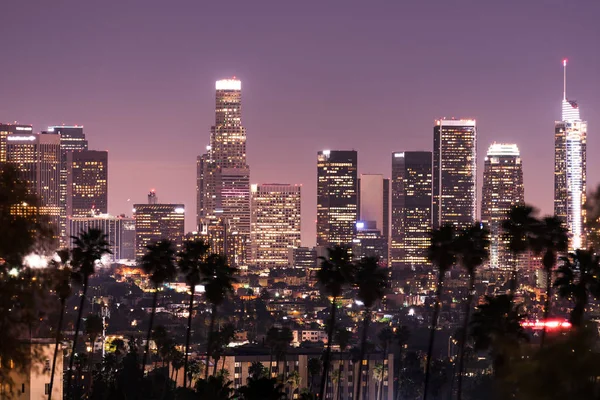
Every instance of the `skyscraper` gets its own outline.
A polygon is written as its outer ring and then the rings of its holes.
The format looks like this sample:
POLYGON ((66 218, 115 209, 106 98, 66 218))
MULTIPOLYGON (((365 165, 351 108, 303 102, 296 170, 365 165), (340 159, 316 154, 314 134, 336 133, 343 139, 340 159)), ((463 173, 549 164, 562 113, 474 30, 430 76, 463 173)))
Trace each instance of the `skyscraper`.
POLYGON ((434 129, 433 174, 433 224, 434 228, 447 224, 451 224, 458 228, 463 228, 473 223, 476 219, 476 120, 453 120, 441 119, 436 121, 434 129))
POLYGON ((357 151, 345 151, 325 150, 318 152, 317 158, 317 246, 328 246, 341 244, 350 246, 354 237, 358 213, 357 184, 357 151))
POLYGON ((566 94, 566 59, 563 63, 564 78, 563 83, 562 120, 555 122, 555 153, 554 212, 563 222, 568 230, 570 238, 569 243, 569 250, 585 247, 585 236, 584 227, 586 218, 584 206, 586 199, 586 156, 587 122, 581 119, 577 102, 573 100, 568 100, 566 94))
MULTIPOLYGON (((107 214, 82 217, 67 217, 67 233, 69 237, 76 236, 81 232, 85 232, 91 228, 100 229, 106 234, 112 254, 107 256, 113 261, 120 260, 131 260, 135 259, 135 219, 122 216, 118 216, 114 217, 107 214)), ((69 248, 73 248, 73 239, 69 240, 69 248)))
MULTIPOLYGON (((198 157, 197 170, 197 215, 199 231, 205 231, 219 219, 223 220, 222 225, 228 229, 230 234, 237 234, 243 243, 248 241, 250 233, 250 186, 249 182, 250 174, 246 159, 246 132, 241 123, 241 81, 234 78, 216 81, 216 102, 215 125, 211 127, 210 143, 205 154, 198 157)), ((229 262, 238 265, 246 263, 245 255, 232 248, 228 252, 229 262)))
POLYGON ((138 259, 146 253, 146 246, 154 242, 164 239, 171 240, 178 251, 181 247, 184 235, 184 219, 185 209, 183 204, 169 204, 152 203, 148 204, 134 204, 135 231, 136 237, 135 241, 136 251, 136 259, 138 259))
POLYGON ((51 228, 53 229, 55 238, 58 239, 60 211, 60 139, 57 134, 36 134, 28 133, 26 134, 11 134, 6 137, 7 143, 7 161, 17 166, 21 177, 27 184, 31 191, 39 198, 39 213, 47 217, 51 228))
POLYGON ((494 268, 501 268, 512 269, 511 264, 512 257, 508 248, 508 241, 503 237, 502 224, 506 218, 512 206, 524 203, 524 193, 522 163, 519 150, 516 144, 502 144, 494 143, 489 147, 484 166, 481 211, 481 220, 490 232, 489 267, 494 268))
POLYGON ((301 244, 301 186, 286 184, 264 184, 251 186, 251 207, 252 213, 251 228, 251 264, 263 268, 288 266, 288 257, 290 249, 298 248, 301 244))
POLYGON ((52 126, 48 127, 48 132, 59 135, 60 139, 61 162, 60 171, 60 202, 59 237, 63 247, 68 245, 68 238, 66 234, 67 198, 67 156, 70 152, 84 150, 88 150, 88 142, 83 131, 83 126, 63 126, 52 126))
POLYGON ((32 125, 10 124, 0 123, 0 164, 1 164, 7 161, 7 136, 11 134, 27 134, 32 133, 32 125))
POLYGON ((391 201, 391 239, 390 264, 392 268, 392 279, 397 278, 400 272, 416 267, 428 265, 427 252, 430 241, 430 233, 432 226, 432 153, 425 151, 411 151, 409 152, 396 152, 392 154, 392 171, 391 184, 392 188, 391 201))
POLYGON ((358 211, 357 236, 355 237, 353 247, 362 250, 356 254, 369 255, 375 254, 365 250, 366 239, 376 243, 367 247, 377 247, 377 256, 381 256, 381 260, 383 264, 387 265, 388 261, 389 216, 389 179, 384 179, 382 174, 361 174, 358 183, 358 211))
POLYGON ((67 152, 67 195, 66 210, 67 216, 83 217, 95 214, 108 214, 108 155, 106 151, 102 151, 82 150, 83 151, 71 151, 67 152))

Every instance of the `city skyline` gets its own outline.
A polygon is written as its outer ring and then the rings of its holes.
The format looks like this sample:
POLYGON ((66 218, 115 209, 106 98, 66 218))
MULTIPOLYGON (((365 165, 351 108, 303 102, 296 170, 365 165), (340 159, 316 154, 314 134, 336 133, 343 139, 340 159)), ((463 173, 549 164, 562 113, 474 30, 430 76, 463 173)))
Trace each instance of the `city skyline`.
MULTIPOLYGON (((382 66, 379 74, 365 62, 340 70, 340 61, 362 60, 343 47, 324 59, 322 72, 310 67, 300 76, 288 61, 299 61, 290 49, 284 51, 290 59, 276 70, 266 64, 274 57, 269 52, 266 59, 254 60, 243 46, 264 52, 266 48, 243 37, 241 53, 203 64, 185 53, 179 63, 191 61, 178 77, 162 64, 137 77, 117 73, 112 60, 105 60, 106 69, 93 69, 92 74, 71 74, 69 66, 49 67, 47 82, 31 73, 31 66, 19 62, 22 73, 8 66, 6 89, 15 94, 1 101, 2 121, 33 124, 35 132, 60 123, 85 125, 90 147, 111 152, 109 213, 130 215, 133 203, 142 202, 149 188, 157 188, 166 202, 186 204, 186 231, 194 230, 195 158, 208 143, 212 97, 211 85, 220 78, 236 75, 245 83, 244 117, 248 135, 248 164, 252 165, 251 182, 291 182, 303 184, 303 245, 314 245, 316 183, 314 175, 314 153, 321 149, 355 148, 360 154, 359 173, 380 173, 389 178, 389 153, 396 150, 431 150, 430 125, 437 116, 468 116, 478 119, 479 154, 494 141, 518 143, 525 166, 526 201, 540 208, 543 214, 552 214, 553 168, 552 121, 560 119, 560 63, 563 57, 570 58, 570 85, 585 108, 584 118, 589 124, 588 152, 595 153, 594 126, 598 126, 597 72, 600 61, 598 55, 585 53, 598 29, 595 24, 576 24, 570 21, 591 18, 591 9, 574 11, 567 5, 559 5, 553 10, 535 9, 545 23, 519 43, 501 35, 483 48, 461 28, 449 35, 484 54, 472 69, 463 61, 417 72, 430 61, 426 52, 444 51, 435 45, 436 34, 426 36, 423 52, 403 42, 396 51, 412 61, 405 65, 395 55, 386 56, 396 74, 382 66), (83 94, 63 96, 56 104, 46 104, 42 92, 57 92, 57 85, 80 86, 89 100, 80 101, 83 94), (538 35, 553 43, 552 48, 532 47, 538 35), (394 93, 393 97, 376 98, 384 84, 394 93), (103 89, 97 85, 116 74, 115 84, 103 89), (390 111, 401 110, 402 125, 398 127, 390 111), (452 90, 466 90, 468 99, 454 97, 452 90), (383 107, 380 115, 392 116, 373 120, 377 107, 383 107), (159 73, 166 74, 157 84, 151 77, 159 73), (179 91, 171 106, 159 98, 169 99, 179 91), (432 88, 440 88, 447 93, 432 95, 432 88), (322 110, 327 104, 336 104, 326 114, 322 110), (348 75, 360 77, 348 86, 348 75), (123 86, 123 75, 134 79, 123 86), (311 83, 315 90, 300 90, 311 83), (285 102, 280 99, 281 90, 286 92, 285 102), (109 91, 114 104, 106 102, 109 91), (564 29, 556 30, 558 20, 564 29), (152 140, 142 141, 147 134, 152 140)), ((299 46, 315 45, 314 56, 337 42, 321 19, 305 11, 299 15, 315 23, 315 36, 324 32, 322 45, 311 34, 307 40, 296 38, 299 46)), ((484 19, 494 33, 506 27, 506 9, 500 5, 484 19)), ((65 35, 72 30, 59 27, 43 32, 51 39, 64 39, 49 50, 68 49, 75 45, 65 35)), ((104 22, 91 17, 91 8, 77 7, 64 13, 81 12, 85 18, 74 18, 75 24, 88 23, 97 30, 104 22)), ((130 72, 145 59, 152 39, 141 38, 142 57, 123 57, 130 72)), ((588 157, 588 190, 594 189, 599 181, 597 161, 588 157)), ((270 39, 269 44, 292 36, 301 19, 289 18, 281 39, 270 39)), ((485 8, 446 10, 455 18, 471 18, 485 8)), ((135 27, 159 11, 137 18, 127 6, 119 18, 129 18, 135 27)), ((6 28, 16 21, 25 6, 10 5, 6 28)), ((526 20, 511 13, 507 22, 522 34, 526 20)), ((47 24, 34 12, 30 19, 34 35, 47 24)), ((417 29, 413 22, 402 28, 392 28, 391 40, 399 40, 404 29, 417 29)), ((376 59, 387 46, 363 49, 371 57, 376 59)), ((43 57, 46 52, 26 42, 23 49, 43 57)), ((366 22, 367 37, 372 38, 382 29, 366 22)), ((410 12, 419 17, 426 15, 424 7, 412 6, 410 12)), ((80 49, 84 65, 94 59, 86 49, 80 49)), ((232 18, 236 21, 252 11, 243 7, 232 18)), ((187 45, 189 38, 178 31, 171 35, 187 45)), ((98 39, 101 49, 113 49, 107 38, 98 39)), ((368 10, 367 15, 386 15, 383 7, 368 10)), ((331 23, 339 28, 347 16, 344 12, 331 23)), ((22 49, 7 47, 16 57, 26 55, 22 49)), ((477 169, 481 173, 484 159, 480 155, 477 169)), ((114 48, 116 59, 125 48, 114 48)), ((195 31, 183 23, 192 38, 195 31)), ((127 30, 126 41, 136 36, 127 30)), ((325 15, 334 9, 325 7, 325 15)), ((183 50, 176 47, 171 55, 183 50)), ((90 35, 86 28, 81 35, 90 35)))

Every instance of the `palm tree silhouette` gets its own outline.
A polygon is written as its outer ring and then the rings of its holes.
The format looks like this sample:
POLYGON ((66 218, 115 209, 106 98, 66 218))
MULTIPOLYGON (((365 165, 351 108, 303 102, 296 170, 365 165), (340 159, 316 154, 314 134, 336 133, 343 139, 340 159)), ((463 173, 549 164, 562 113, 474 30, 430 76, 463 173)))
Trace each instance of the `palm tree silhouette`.
POLYGON ((103 320, 99 315, 95 314, 89 314, 85 320, 84 329, 86 335, 87 335, 90 342, 90 348, 88 360, 89 364, 89 383, 88 391, 91 391, 94 377, 93 370, 93 358, 95 347, 96 340, 100 334, 101 335, 104 328, 103 320))
MULTIPOLYGON (((524 316, 520 311, 520 305, 513 305, 513 298, 509 295, 501 295, 496 297, 486 296, 486 302, 478 306, 470 324, 470 335, 474 341, 474 350, 479 351, 489 351, 492 358, 494 377, 497 382, 507 374, 510 360, 517 357, 520 344, 529 340, 521 324, 524 316)), ((508 388, 498 385, 497 390, 498 398, 502 399, 510 397, 505 392, 508 388)))
POLYGON ((360 351, 355 400, 360 400, 362 392, 362 366, 366 349, 369 324, 371 319, 371 311, 377 302, 383 298, 387 284, 387 279, 388 275, 386 270, 379 266, 377 257, 365 257, 358 262, 355 277, 355 283, 358 287, 357 298, 362 302, 364 307, 363 328, 360 351))
POLYGON ((464 367, 464 358, 468 327, 475 288, 475 282, 477 269, 488 259, 489 255, 488 250, 490 242, 489 239, 489 232, 479 223, 472 224, 472 226, 462 229, 457 239, 457 256, 459 263, 467 272, 469 276, 469 280, 467 298, 464 305, 464 311, 465 315, 461 332, 458 371, 458 378, 457 399, 462 400, 462 379, 464 367))
MULTIPOLYGON (((537 227, 533 243, 533 250, 538 254, 543 254, 542 262, 544 270, 546 274, 546 295, 543 318, 547 320, 549 316, 551 306, 552 288, 552 274, 557 262, 558 254, 566 252, 568 248, 568 234, 561 221, 557 216, 543 218, 537 227)), ((544 346, 546 335, 546 326, 544 325, 541 338, 541 347, 544 346)))
POLYGON ((342 371, 344 361, 343 354, 348 348, 350 344, 351 334, 347 329, 343 328, 338 328, 335 333, 334 339, 338 344, 340 351, 340 358, 338 368, 337 396, 336 396, 338 400, 341 398, 341 385, 343 376, 342 371))
POLYGON ((532 207, 528 205, 516 205, 511 208, 506 219, 502 224, 502 228, 504 233, 504 237, 508 240, 508 247, 513 257, 512 274, 510 282, 510 293, 514 298, 518 285, 518 261, 520 255, 528 251, 531 247, 532 235, 540 223, 535 216, 536 210, 532 207))
POLYGON ((76 352, 83 311, 89 283, 89 277, 94 274, 96 265, 105 254, 112 254, 109 247, 110 245, 105 234, 99 229, 91 228, 86 232, 82 232, 77 236, 72 236, 74 247, 72 251, 72 256, 73 278, 82 285, 83 290, 80 298, 80 302, 73 341, 73 345, 70 357, 67 375, 66 391, 69 396, 71 395, 71 388, 73 365, 76 352))
POLYGON ((64 249, 57 252, 58 261, 54 259, 52 263, 56 269, 54 282, 55 284, 54 289, 60 301, 60 309, 59 320, 57 326, 55 345, 48 395, 48 400, 51 400, 53 388, 55 371, 59 345, 62 334, 62 326, 64 318, 66 301, 72 292, 71 287, 71 278, 72 272, 70 266, 70 252, 68 249, 64 249))
POLYGON ((317 281, 327 295, 332 297, 328 328, 327 343, 326 349, 323 358, 323 368, 320 386, 319 398, 323 399, 325 394, 326 384, 330 366, 331 350, 336 318, 337 300, 341 295, 344 289, 353 282, 354 266, 351 261, 351 255, 348 247, 344 246, 336 246, 329 249, 327 257, 320 257, 321 266, 316 275, 317 281))
POLYGON ((227 264, 227 260, 223 255, 211 254, 207 257, 206 262, 201 265, 201 284, 203 284, 205 289, 205 298, 211 305, 211 316, 208 334, 207 349, 207 367, 205 371, 205 379, 208 379, 208 365, 211 355, 211 349, 215 322, 218 306, 222 304, 229 295, 233 293, 233 284, 238 281, 234 276, 237 272, 236 268, 231 267, 227 264))
POLYGON ((383 375, 387 376, 386 367, 387 366, 386 359, 387 361, 390 346, 394 338, 394 334, 393 330, 389 327, 384 327, 377 335, 381 347, 383 351, 383 360, 382 364, 381 378, 378 382, 377 399, 378 400, 382 399, 383 393, 383 375))
POLYGON ((557 278, 553 286, 558 287, 560 297, 571 299, 575 304, 571 312, 570 320, 573 326, 579 328, 583 326, 585 310, 590 296, 595 298, 600 296, 600 257, 594 253, 593 249, 587 250, 578 249, 573 253, 561 258, 563 265, 558 268, 557 273, 557 278))
POLYGON ((393 340, 394 356, 394 393, 396 393, 396 400, 400 400, 400 391, 401 387, 400 380, 400 374, 401 368, 404 363, 403 351, 408 342, 410 338, 410 332, 407 326, 403 325, 395 328, 393 340))
MULTIPOLYGON (((206 261, 209 245, 202 240, 184 241, 183 248, 179 254, 178 261, 179 270, 184 274, 186 282, 190 289, 190 297, 188 311, 188 321, 187 326, 184 359, 183 388, 187 388, 188 359, 190 342, 193 311, 193 305, 196 286, 200 284, 201 280, 201 269, 206 261)), ((208 370, 208 358, 206 361, 206 367, 208 370)))
POLYGON ((455 248, 456 242, 456 237, 455 228, 451 225, 447 224, 437 229, 433 230, 431 234, 431 242, 428 251, 428 259, 438 268, 438 278, 436 292, 436 296, 430 334, 426 362, 423 396, 423 400, 426 400, 429 387, 431 362, 435 337, 435 333, 437 328, 437 322, 441 306, 441 299, 443 291, 443 283, 446 272, 455 264, 456 258, 455 248))
POLYGON ((147 251, 140 260, 141 266, 145 273, 149 275, 149 279, 154 288, 151 312, 142 363, 142 369, 145 369, 149 353, 149 349, 157 303, 159 289, 161 285, 175 278, 177 271, 175 256, 175 250, 173 244, 170 240, 161 240, 146 246, 147 251))

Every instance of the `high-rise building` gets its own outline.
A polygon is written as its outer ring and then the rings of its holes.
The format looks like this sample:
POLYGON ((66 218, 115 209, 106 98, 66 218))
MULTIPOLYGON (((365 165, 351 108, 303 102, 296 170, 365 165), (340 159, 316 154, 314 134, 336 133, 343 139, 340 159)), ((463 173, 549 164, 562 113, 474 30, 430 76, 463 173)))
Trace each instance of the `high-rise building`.
POLYGON ((32 125, 10 124, 0 123, 0 165, 7 161, 7 136, 11 134, 27 134, 32 133, 32 125))
MULTIPOLYGON (((246 132, 241 123, 241 81, 234 78, 216 81, 216 102, 215 125, 211 127, 210 143, 205 154, 198 157, 197 170, 197 208, 198 230, 206 233, 210 226, 215 226, 215 220, 219 219, 224 222, 217 224, 224 226, 228 231, 228 235, 237 235, 243 241, 248 242, 250 233, 250 173, 246 158, 246 132)), ((227 255, 230 263, 237 265, 242 265, 246 263, 246 254, 235 254, 234 249, 230 248, 227 255)))
POLYGON ((60 175, 60 202, 61 206, 59 224, 59 236, 61 244, 63 247, 68 245, 68 238, 66 234, 67 198, 67 155, 71 152, 84 150, 88 150, 88 142, 85 137, 83 126, 52 126, 48 127, 48 132, 59 135, 60 139, 61 160, 60 175))
POLYGON ((555 121, 555 126, 554 211, 555 215, 562 220, 569 233, 569 250, 585 247, 585 234, 584 229, 586 216, 584 206, 586 199, 586 169, 587 165, 586 158, 587 122, 581 119, 577 102, 573 100, 568 100, 566 94, 566 59, 563 63, 564 75, 562 109, 562 121, 555 121))
POLYGON ((425 151, 408 151, 392 153, 391 202, 391 218, 390 265, 392 269, 392 281, 394 282, 400 279, 401 273, 414 268, 428 265, 427 253, 430 242, 430 234, 432 227, 432 153, 425 151))
POLYGON ((355 237, 352 244, 352 253, 355 260, 359 260, 365 257, 376 257, 379 261, 380 265, 387 265, 388 259, 388 251, 387 240, 382 234, 380 229, 377 229, 375 221, 365 220, 367 221, 358 221, 356 224, 356 230, 355 237))
POLYGON ((134 204, 135 232, 136 260, 145 254, 147 245, 165 239, 172 241, 177 249, 181 248, 182 243, 184 236, 184 219, 185 209, 183 204, 164 204, 156 203, 152 204, 134 204))
POLYGON ((325 150, 318 152, 317 158, 317 246, 345 245, 351 246, 355 233, 355 225, 358 217, 357 174, 357 151, 347 151, 325 150))
POLYGON ((17 166, 21 177, 27 184, 31 191, 38 197, 40 214, 46 217, 56 239, 58 239, 60 212, 61 205, 60 200, 60 139, 58 135, 52 134, 26 133, 28 134, 11 134, 7 136, 7 161, 17 166))
MULTIPOLYGON (((102 230, 107 236, 112 254, 108 255, 108 259, 112 261, 123 260, 135 260, 135 219, 122 216, 111 216, 107 214, 85 217, 77 217, 67 216, 67 232, 69 236, 77 236, 80 232, 85 232, 91 228, 102 230)), ((69 247, 73 248, 73 240, 69 240, 69 247)))
POLYGON ((476 121, 472 120, 453 120, 441 119, 436 121, 434 129, 433 174, 433 227, 437 228, 445 224, 450 224, 458 228, 463 228, 472 224, 476 219, 476 121))
POLYGON ((251 263, 255 266, 263 268, 278 267, 288 267, 288 259, 289 249, 298 248, 301 244, 301 186, 286 184, 263 184, 259 185, 253 184, 251 188, 251 208, 252 212, 251 229, 251 263))
MULTIPOLYGON (((356 239, 358 239, 359 231, 363 242, 369 237, 374 235, 376 229, 378 233, 378 246, 383 243, 384 250, 378 252, 377 257, 380 253, 384 254, 381 258, 384 265, 388 263, 389 214, 389 179, 384 179, 382 174, 361 174, 358 180, 358 210, 357 235, 354 241, 353 248, 358 248, 356 239), (368 227, 369 234, 367 234, 367 228, 359 229, 359 226, 368 227)), ((361 252, 362 256, 371 255, 369 252, 361 252)))
POLYGON ((105 151, 82 150, 80 151, 71 151, 67 152, 67 193, 66 212, 67 216, 81 217, 99 214, 107 214, 108 210, 108 153, 105 151))
POLYGON ((519 150, 516 144, 502 144, 494 143, 489 148, 485 160, 483 178, 481 213, 481 221, 486 226, 490 233, 489 264, 490 268, 502 268, 511 269, 512 258, 508 246, 508 242, 503 233, 502 224, 506 219, 511 208, 516 205, 524 203, 524 190, 522 164, 519 150))

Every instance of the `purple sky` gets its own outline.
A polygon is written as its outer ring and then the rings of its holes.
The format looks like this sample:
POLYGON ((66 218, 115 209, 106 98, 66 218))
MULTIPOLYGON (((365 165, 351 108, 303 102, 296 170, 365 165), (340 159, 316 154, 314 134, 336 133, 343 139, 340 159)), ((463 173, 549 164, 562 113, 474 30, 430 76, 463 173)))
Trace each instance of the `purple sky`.
POLYGON ((526 199, 546 212, 552 212, 553 180, 553 121, 559 118, 562 89, 561 58, 569 58, 568 95, 580 103, 582 117, 589 122, 588 149, 588 188, 600 182, 597 134, 600 123, 599 0, 534 0, 342 1, 80 1, 1 1, 0 46, 3 53, 0 75, 0 122, 32 123, 36 131, 55 124, 83 124, 92 148, 109 150, 110 213, 130 213, 133 202, 145 202, 148 190, 155 187, 161 202, 184 202, 187 207, 187 230, 195 229, 195 159, 208 143, 210 126, 214 123, 214 80, 235 75, 243 81, 243 121, 248 133, 248 154, 252 182, 303 183, 303 243, 314 244, 316 210, 316 151, 324 149, 358 149, 360 172, 390 174, 392 151, 431 149, 433 120, 440 116, 478 118, 478 157, 480 167, 486 150, 492 141, 517 142, 524 162, 526 199))

